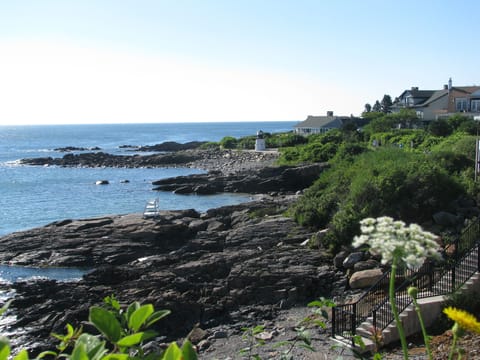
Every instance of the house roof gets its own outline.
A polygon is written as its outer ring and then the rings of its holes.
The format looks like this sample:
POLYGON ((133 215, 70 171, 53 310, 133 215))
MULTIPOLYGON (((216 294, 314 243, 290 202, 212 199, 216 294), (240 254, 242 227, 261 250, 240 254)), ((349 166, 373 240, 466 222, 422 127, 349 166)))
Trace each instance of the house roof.
POLYGON ((313 116, 309 115, 307 119, 294 126, 296 128, 339 128, 342 126, 343 122, 348 117, 328 116, 313 116))
POLYGON ((436 91, 434 90, 420 90, 416 88, 412 88, 414 89, 409 89, 404 91, 399 97, 399 98, 403 98, 408 94, 415 98, 422 98, 427 99, 431 97, 436 91))
POLYGON ((444 96, 446 96, 449 94, 449 90, 448 89, 444 89, 442 90, 434 91, 434 92, 430 98, 426 101, 421 104, 418 105, 422 106, 425 106, 436 101, 444 96))

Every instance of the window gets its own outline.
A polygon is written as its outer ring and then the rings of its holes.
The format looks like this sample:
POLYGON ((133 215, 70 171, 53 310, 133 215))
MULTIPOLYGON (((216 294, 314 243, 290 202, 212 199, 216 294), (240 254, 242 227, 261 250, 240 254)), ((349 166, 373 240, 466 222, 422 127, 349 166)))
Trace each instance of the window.
POLYGON ((456 111, 460 112, 463 111, 468 111, 467 104, 467 99, 465 98, 455 98, 455 107, 456 111))
POLYGON ((474 99, 476 100, 471 100, 471 111, 474 112, 480 112, 480 99, 474 99))

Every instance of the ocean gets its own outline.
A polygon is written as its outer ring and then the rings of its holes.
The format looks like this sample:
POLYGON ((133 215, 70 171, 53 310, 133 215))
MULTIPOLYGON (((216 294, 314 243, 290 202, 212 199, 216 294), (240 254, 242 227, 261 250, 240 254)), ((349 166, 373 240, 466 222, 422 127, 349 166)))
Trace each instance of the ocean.
POLYGON ((159 198, 161 209, 186 209, 193 208, 200 211, 225 205, 235 204, 249 200, 249 196, 245 194, 221 194, 209 196, 180 195, 152 190, 152 181, 164 178, 203 172, 202 170, 185 168, 141 168, 137 169, 115 168, 73 168, 28 166, 20 165, 18 160, 23 158, 44 157, 61 157, 66 154, 53 149, 65 147, 88 148, 98 147, 104 152, 116 154, 132 154, 131 149, 122 148, 121 145, 153 145, 168 141, 183 143, 191 141, 218 141, 226 136, 240 137, 255 134, 259 130, 269 133, 291 131, 297 122, 287 121, 272 122, 179 123, 133 124, 62 125, 26 126, 0 126, 0 236, 13 232, 44 225, 54 221, 65 219, 81 219, 112 214, 139 213, 143 211, 146 202, 153 198, 159 198), (108 180, 110 184, 101 186, 95 184, 96 180, 108 180))

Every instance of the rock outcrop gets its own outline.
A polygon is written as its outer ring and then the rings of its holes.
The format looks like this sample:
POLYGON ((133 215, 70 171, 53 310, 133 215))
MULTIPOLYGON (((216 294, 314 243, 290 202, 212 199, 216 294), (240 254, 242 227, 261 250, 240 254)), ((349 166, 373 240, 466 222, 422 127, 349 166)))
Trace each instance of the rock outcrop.
POLYGON ((268 193, 272 192, 285 193, 294 192, 305 189, 312 185, 326 167, 326 164, 314 164, 305 166, 291 167, 286 166, 274 167, 266 167, 255 172, 240 172, 236 174, 227 176, 214 172, 165 179, 153 182, 154 190, 169 191, 182 194, 194 193, 199 194, 211 194, 223 192, 257 193, 268 193))
POLYGON ((266 197, 258 201, 215 209, 200 214, 194 210, 174 211, 162 211, 158 220, 142 219, 141 214, 134 214, 82 220, 66 220, 53 223, 44 227, 16 233, 0 238, 0 262, 14 265, 87 267, 93 269, 80 282, 64 283, 49 280, 20 282, 12 285, 17 294, 11 307, 18 317, 15 326, 23 329, 15 339, 36 352, 51 347, 49 336, 51 332, 62 332, 66 323, 77 325, 88 317, 88 310, 91 305, 100 303, 104 297, 113 294, 126 303, 136 300, 153 303, 157 309, 170 309, 173 313, 159 324, 159 332, 170 337, 184 336, 199 322, 203 329, 223 323, 238 323, 254 325, 277 309, 296 304, 304 304, 318 296, 329 296, 342 291, 345 282, 342 275, 333 269, 332 260, 326 253, 299 245, 311 236, 310 232, 281 215, 296 196, 272 198, 266 197))
POLYGON ((136 155, 116 155, 103 152, 98 152, 80 153, 76 154, 72 153, 67 154, 60 158, 50 157, 30 158, 21 160, 22 164, 38 166, 88 167, 125 167, 129 168, 150 167, 185 167, 219 171, 225 174, 231 174, 246 170, 250 171, 263 168, 273 164, 278 157, 278 153, 274 151, 257 152, 247 150, 243 151, 237 150, 209 150, 192 149, 172 152, 165 152, 146 155, 134 154, 136 155))

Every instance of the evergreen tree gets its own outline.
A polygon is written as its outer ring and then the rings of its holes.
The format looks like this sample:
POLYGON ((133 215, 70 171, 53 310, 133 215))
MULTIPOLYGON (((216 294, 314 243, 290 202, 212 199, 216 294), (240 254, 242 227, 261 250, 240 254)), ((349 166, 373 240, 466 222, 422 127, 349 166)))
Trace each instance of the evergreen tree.
POLYGON ((392 100, 390 96, 390 95, 385 94, 381 102, 381 111, 384 113, 389 113, 393 104, 392 100))

